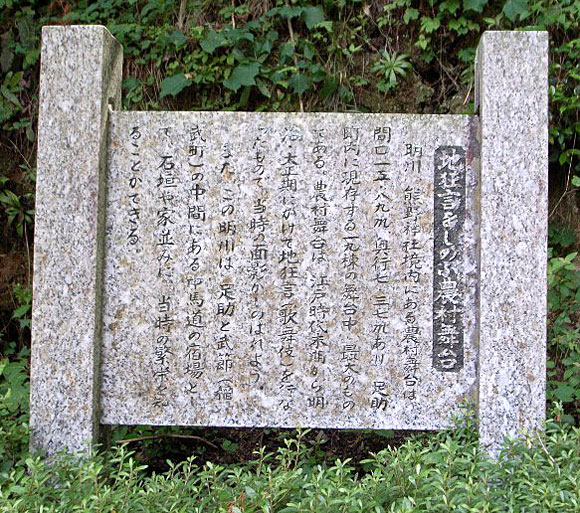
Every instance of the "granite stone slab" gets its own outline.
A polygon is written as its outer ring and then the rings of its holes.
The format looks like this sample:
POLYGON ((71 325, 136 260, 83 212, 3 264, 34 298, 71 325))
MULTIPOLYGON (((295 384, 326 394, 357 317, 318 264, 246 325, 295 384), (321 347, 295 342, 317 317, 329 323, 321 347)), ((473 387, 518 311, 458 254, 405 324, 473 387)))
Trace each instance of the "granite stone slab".
POLYGON ((99 394, 102 271, 103 265, 105 179, 107 118, 109 105, 119 108, 122 70, 122 48, 104 27, 94 26, 43 27, 39 111, 32 329, 30 425, 31 449, 53 453, 64 448, 72 451, 87 450, 87 443, 95 442, 98 429, 97 409, 99 394))
POLYGON ((101 412, 102 424, 140 424, 246 426, 303 426, 357 428, 435 429, 447 426, 462 401, 473 400, 476 375, 476 285, 475 194, 478 159, 478 119, 472 116, 235 113, 225 112, 116 112, 111 115, 109 141, 101 412))
POLYGON ((547 266, 548 172, 548 37, 546 32, 486 32, 481 39, 477 57, 478 77, 477 92, 481 123, 481 223, 480 234, 481 256, 480 285, 479 384, 478 415, 481 444, 491 452, 496 452, 505 436, 514 437, 530 434, 542 427, 545 417, 547 288, 547 266))

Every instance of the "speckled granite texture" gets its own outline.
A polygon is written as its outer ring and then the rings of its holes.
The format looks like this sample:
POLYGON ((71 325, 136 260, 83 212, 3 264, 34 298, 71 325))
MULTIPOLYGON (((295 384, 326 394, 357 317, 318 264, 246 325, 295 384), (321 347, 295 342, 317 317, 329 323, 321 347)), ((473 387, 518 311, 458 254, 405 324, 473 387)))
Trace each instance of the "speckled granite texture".
POLYGON ((539 32, 485 33, 478 51, 477 92, 481 116, 189 112, 159 113, 109 111, 108 104, 119 108, 122 50, 104 27, 48 27, 43 30, 36 213, 31 398, 31 448, 47 452, 83 450, 96 439, 99 424, 154 424, 425 429, 445 428, 463 399, 477 402, 482 445, 494 455, 503 437, 538 428, 544 419, 545 381, 547 170, 547 35, 539 32))
POLYGON ((235 113, 156 113, 128 112, 112 114, 110 134, 103 349, 102 423, 255 426, 303 426, 353 428, 435 429, 448 426, 461 401, 473 399, 476 372, 475 325, 474 165, 477 161, 477 118, 467 116, 235 113), (452 224, 456 229, 456 240, 442 241, 434 260, 434 169, 438 168, 439 233, 452 224), (438 347, 433 347, 433 312, 443 321, 438 328, 438 347), (434 288, 433 264, 440 274, 434 288))
POLYGON ((102 263, 105 167, 108 103, 119 106, 122 63, 122 48, 103 26, 85 27, 43 27, 39 116, 34 271, 34 297, 32 322, 31 399, 30 424, 32 449, 51 453, 63 449, 74 451, 86 449, 86 443, 94 441, 98 425, 96 415, 99 389, 98 380, 101 322, 102 263))
POLYGON ((545 380, 547 293, 546 268, 547 257, 548 85, 548 37, 546 32, 485 32, 478 48, 477 65, 478 75, 477 94, 481 119, 481 217, 480 240, 481 251, 480 290, 479 385, 478 413, 481 444, 493 454, 504 436, 514 437, 541 427, 545 417, 545 380))

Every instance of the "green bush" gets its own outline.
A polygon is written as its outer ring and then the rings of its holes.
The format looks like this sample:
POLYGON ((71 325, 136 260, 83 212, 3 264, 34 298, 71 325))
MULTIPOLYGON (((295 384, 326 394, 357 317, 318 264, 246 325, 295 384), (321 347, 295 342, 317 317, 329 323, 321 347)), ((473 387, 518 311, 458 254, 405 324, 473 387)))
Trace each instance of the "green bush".
POLYGON ((548 286, 549 325, 548 392, 548 400, 560 400, 566 407, 566 413, 565 420, 572 423, 577 421, 580 408, 580 271, 575 261, 577 256, 576 252, 570 253, 563 257, 553 256, 553 249, 550 248, 548 267, 548 286))
POLYGON ((387 447, 361 461, 337 460, 332 464, 320 462, 311 446, 304 442, 304 431, 273 453, 258 452, 254 461, 239 466, 208 463, 198 467, 194 458, 170 465, 170 470, 162 474, 149 473, 124 446, 79 462, 73 459, 62 459, 49 467, 40 459, 31 457, 17 463, 8 474, 4 473, 0 488, 0 509, 14 513, 35 511, 58 512, 204 512, 277 512, 281 513, 302 512, 461 512, 577 512, 580 506, 580 430, 550 421, 542 439, 508 445, 497 463, 488 459, 478 450, 476 431, 469 416, 452 431, 413 439, 398 448, 387 447))

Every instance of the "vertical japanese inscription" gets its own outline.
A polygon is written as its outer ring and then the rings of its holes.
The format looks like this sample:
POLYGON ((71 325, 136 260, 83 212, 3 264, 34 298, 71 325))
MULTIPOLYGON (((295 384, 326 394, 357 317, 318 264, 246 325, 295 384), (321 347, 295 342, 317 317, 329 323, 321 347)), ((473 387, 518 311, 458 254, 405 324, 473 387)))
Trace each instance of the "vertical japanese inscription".
POLYGON ((308 408, 325 409, 328 405, 328 380, 327 361, 331 347, 329 343, 328 326, 331 306, 329 300, 329 253, 328 242, 330 199, 328 172, 328 145, 326 129, 314 129, 311 151, 313 158, 312 180, 309 195, 310 226, 309 243, 311 248, 313 269, 310 277, 311 295, 308 305, 308 315, 306 322, 308 329, 307 352, 308 356, 309 392, 306 402, 308 408))
POLYGON ((185 326, 186 345, 185 358, 182 367, 187 380, 183 391, 189 396, 192 405, 197 404, 205 398, 200 397, 199 386, 206 371, 208 349, 207 344, 207 311, 205 295, 206 277, 201 269, 202 262, 207 256, 207 243, 204 245, 204 234, 208 229, 206 198, 207 187, 205 150, 207 146, 207 139, 203 129, 197 123, 187 129, 187 157, 186 198, 185 211, 187 215, 186 258, 186 266, 187 296, 185 326))
POLYGON ((219 115, 213 113, 162 115, 121 115, 122 124, 114 127, 114 157, 120 164, 112 163, 108 231, 109 284, 107 289, 104 421, 119 421, 115 404, 126 410, 129 385, 134 404, 121 422, 242 425, 374 427, 423 425, 433 427, 444 425, 445 418, 433 416, 433 408, 454 407, 458 394, 464 396, 473 376, 472 313, 473 221, 469 214, 471 169, 467 161, 468 123, 394 116, 321 116, 334 122, 319 123, 318 115, 296 122, 291 115, 219 115), (456 382, 466 385, 447 388, 449 396, 439 394, 442 385, 456 382), (459 136, 451 132, 455 124, 466 129, 459 136), (241 130, 227 131, 234 119, 241 130))
POLYGON ((250 338, 250 353, 247 362, 249 369, 249 386, 263 386, 264 358, 264 353, 266 349, 267 323, 266 319, 267 299, 264 291, 268 273, 271 272, 271 256, 270 241, 267 235, 267 230, 271 223, 270 217, 272 209, 268 195, 267 187, 263 184, 272 178, 266 166, 268 154, 268 140, 272 135, 272 128, 260 126, 257 130, 251 149, 251 157, 249 173, 252 185, 256 192, 252 200, 249 224, 249 230, 251 239, 250 252, 250 259, 247 271, 250 289, 250 321, 246 329, 250 338))
POLYGON ((234 183, 237 170, 234 164, 235 160, 232 144, 228 140, 222 144, 219 159, 219 169, 221 185, 220 195, 218 203, 220 216, 218 221, 217 240, 217 249, 219 274, 218 283, 219 288, 215 310, 219 331, 214 340, 215 362, 215 377, 216 381, 213 398, 216 402, 226 404, 233 400, 240 383, 236 383, 234 366, 238 363, 236 354, 239 349, 236 337, 237 326, 234 319, 234 315, 237 308, 239 295, 235 278, 237 256, 236 251, 237 245, 236 236, 238 225, 236 217, 237 193, 234 183))
POLYGON ((457 146, 443 146, 436 149, 434 157, 434 245, 433 290, 433 369, 444 372, 458 372, 464 365, 464 304, 463 239, 466 203, 465 187, 466 183, 465 149, 457 146))
POLYGON ((361 142, 361 128, 357 126, 344 126, 343 131, 343 146, 344 168, 342 174, 342 199, 346 204, 343 208, 345 221, 343 225, 341 269, 344 282, 342 293, 342 322, 344 337, 341 349, 340 359, 342 375, 341 385, 342 393, 342 410, 351 410, 356 406, 355 391, 360 380, 360 355, 361 351, 360 340, 356 329, 361 317, 360 311, 360 252, 361 248, 359 230, 357 222, 360 226, 360 204, 359 200, 361 180, 360 166, 361 142))
MULTIPOLYGON (((130 170, 128 183, 129 189, 127 196, 130 201, 130 207, 127 213, 128 221, 127 240, 130 245, 134 246, 138 245, 141 239, 140 227, 141 211, 140 207, 141 197, 141 186, 143 182, 140 153, 140 141, 142 134, 138 124, 131 127, 129 136, 131 146, 129 164, 130 162, 130 170)), ((136 253, 141 249, 137 246, 136 253)))
MULTIPOLYGON (((175 274, 174 264, 175 256, 175 227, 177 220, 175 207, 178 201, 177 194, 179 181, 174 156, 171 150, 158 156, 156 160, 156 182, 157 196, 154 205, 156 209, 155 222, 157 273, 157 307, 154 320, 154 334, 155 338, 153 366, 153 375, 155 383, 154 406, 165 408, 170 404, 170 391, 167 383, 173 373, 175 317, 175 301, 172 294, 175 274)), ((172 140, 169 127, 164 127, 159 130, 166 146, 172 147, 172 140)))
POLYGON ((280 247, 278 251, 278 275, 281 281, 281 303, 277 311, 279 359, 281 370, 279 385, 279 407, 284 411, 291 410, 294 405, 297 389, 297 371, 300 364, 296 361, 299 338, 300 321, 298 309, 299 305, 298 300, 301 257, 295 232, 298 220, 298 188, 302 179, 299 172, 303 163, 296 148, 302 144, 304 135, 298 126, 284 126, 281 139, 282 154, 279 159, 280 176, 278 190, 282 213, 279 226, 280 234, 280 247))
POLYGON ((393 273, 392 241, 393 240, 392 183, 393 173, 391 169, 391 158, 390 153, 392 149, 391 141, 392 131, 390 126, 375 126, 373 130, 372 158, 373 182, 376 191, 372 195, 373 200, 372 204, 374 236, 373 256, 372 260, 373 296, 371 352, 371 366, 377 367, 379 379, 374 380, 370 402, 371 410, 386 410, 388 402, 388 383, 384 377, 385 371, 385 365, 388 360, 388 346, 390 334, 389 319, 392 315, 391 311, 394 300, 392 291, 393 273))
MULTIPOLYGON (((403 264, 405 271, 404 282, 403 310, 405 326, 404 334, 401 343, 401 351, 404 358, 404 377, 405 389, 403 393, 403 398, 413 402, 417 397, 417 393, 420 382, 425 378, 421 376, 421 350, 425 336, 420 325, 421 291, 425 286, 426 274, 424 256, 424 245, 420 242, 421 228, 421 219, 424 213, 424 190, 419 184, 415 185, 413 179, 412 185, 405 186, 403 200, 404 212, 403 219, 404 223, 402 240, 403 264)), ((406 143, 403 161, 403 168, 406 176, 412 177, 420 172, 422 165, 423 147, 412 143, 406 143)))

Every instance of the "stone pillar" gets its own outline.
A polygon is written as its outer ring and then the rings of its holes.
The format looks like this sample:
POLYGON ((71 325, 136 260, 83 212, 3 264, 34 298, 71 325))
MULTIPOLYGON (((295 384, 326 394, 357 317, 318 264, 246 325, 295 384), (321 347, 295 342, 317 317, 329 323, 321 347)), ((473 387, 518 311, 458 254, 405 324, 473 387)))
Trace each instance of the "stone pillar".
POLYGON ((104 222, 106 152, 109 105, 119 109, 122 77, 122 48, 104 26, 54 26, 43 28, 41 65, 38 135, 38 149, 32 331, 30 425, 32 450, 53 454, 61 450, 73 452, 90 450, 88 444, 95 443, 98 432, 99 373, 104 222))
POLYGON ((481 126, 480 295, 478 420, 481 446, 495 456, 504 438, 529 434, 542 426, 545 418, 545 368, 546 346, 547 286, 546 270, 547 256, 548 88, 548 36, 546 32, 485 32, 477 50, 476 101, 479 107, 481 126))

